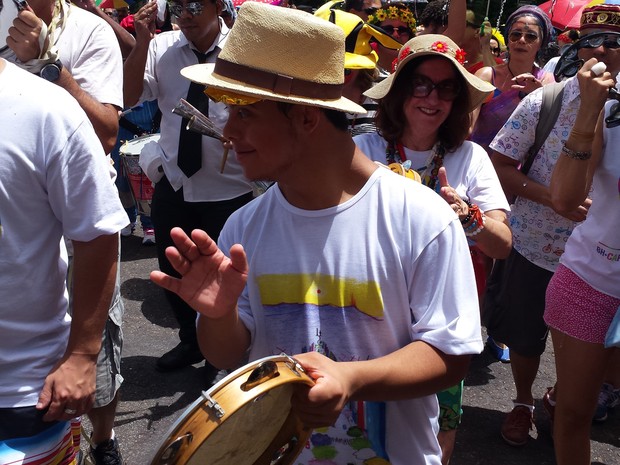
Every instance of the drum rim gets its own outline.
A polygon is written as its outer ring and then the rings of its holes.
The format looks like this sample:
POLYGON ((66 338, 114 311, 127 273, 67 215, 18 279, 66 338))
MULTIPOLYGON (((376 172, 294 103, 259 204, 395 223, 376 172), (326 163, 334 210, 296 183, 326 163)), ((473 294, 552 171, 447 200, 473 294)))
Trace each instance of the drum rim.
MULTIPOLYGON (((294 361, 304 374, 309 378, 307 374, 295 359, 285 354, 262 357, 261 358, 248 363, 232 372, 212 386, 206 391, 201 391, 201 395, 190 405, 184 411, 175 421, 168 430, 164 438, 150 460, 149 464, 153 465, 156 458, 165 450, 164 448, 175 435, 175 431, 187 421, 196 410, 203 406, 208 398, 210 398, 233 380, 253 370, 266 361, 281 362, 287 362, 294 361)), ((241 404, 241 407, 246 404, 241 404)))

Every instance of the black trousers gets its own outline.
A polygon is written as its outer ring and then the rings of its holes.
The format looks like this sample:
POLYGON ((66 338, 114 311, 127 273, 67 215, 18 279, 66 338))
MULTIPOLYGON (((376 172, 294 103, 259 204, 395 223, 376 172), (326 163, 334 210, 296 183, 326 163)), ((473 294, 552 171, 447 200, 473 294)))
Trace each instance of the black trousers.
MULTIPOLYGON (((174 227, 180 227, 189 235, 193 229, 201 229, 205 231, 216 241, 227 219, 233 212, 253 199, 252 192, 230 200, 213 202, 185 202, 183 195, 183 188, 175 192, 165 176, 155 185, 151 208, 151 216, 155 231, 159 267, 161 271, 172 276, 180 277, 165 256, 166 247, 173 245, 170 235, 170 230, 174 227)), ((165 290, 166 297, 180 326, 179 337, 182 342, 197 346, 196 325, 196 312, 176 294, 165 290)))

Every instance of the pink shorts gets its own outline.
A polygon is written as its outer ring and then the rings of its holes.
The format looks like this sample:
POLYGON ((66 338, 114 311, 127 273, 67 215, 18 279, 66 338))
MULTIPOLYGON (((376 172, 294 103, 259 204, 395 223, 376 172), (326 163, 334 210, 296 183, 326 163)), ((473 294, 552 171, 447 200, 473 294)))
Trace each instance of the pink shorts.
POLYGON ((544 319, 548 326, 579 340, 592 343, 603 344, 606 334, 620 304, 620 299, 615 298, 594 289, 564 265, 559 265, 547 288, 544 319))

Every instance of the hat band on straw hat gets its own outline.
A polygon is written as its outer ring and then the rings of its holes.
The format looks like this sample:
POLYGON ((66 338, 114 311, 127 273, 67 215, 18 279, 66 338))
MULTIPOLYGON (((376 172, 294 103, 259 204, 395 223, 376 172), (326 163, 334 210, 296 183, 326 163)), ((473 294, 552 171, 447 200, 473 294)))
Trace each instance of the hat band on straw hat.
POLYGON ((271 91, 279 95, 287 96, 294 95, 309 98, 332 99, 339 99, 342 95, 343 84, 337 84, 319 83, 305 80, 285 75, 262 70, 224 60, 218 57, 215 64, 214 73, 223 77, 228 78, 271 91))

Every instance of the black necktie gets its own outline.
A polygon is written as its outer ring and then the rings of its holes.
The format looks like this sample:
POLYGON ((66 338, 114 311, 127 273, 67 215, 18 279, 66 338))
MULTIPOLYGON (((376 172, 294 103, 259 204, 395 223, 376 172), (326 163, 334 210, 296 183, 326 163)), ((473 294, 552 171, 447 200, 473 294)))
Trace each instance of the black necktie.
MULTIPOLYGON (((198 171, 200 170, 202 163, 202 134, 185 129, 188 123, 188 119, 182 118, 179 141, 178 156, 177 164, 183 173, 189 178, 198 171)), ((188 92, 186 100, 203 114, 208 116, 209 101, 208 97, 204 94, 204 85, 199 83, 191 82, 188 92)), ((205 63, 209 55, 220 50, 217 46, 210 52, 206 54, 193 50, 198 59, 199 63, 205 63)))

